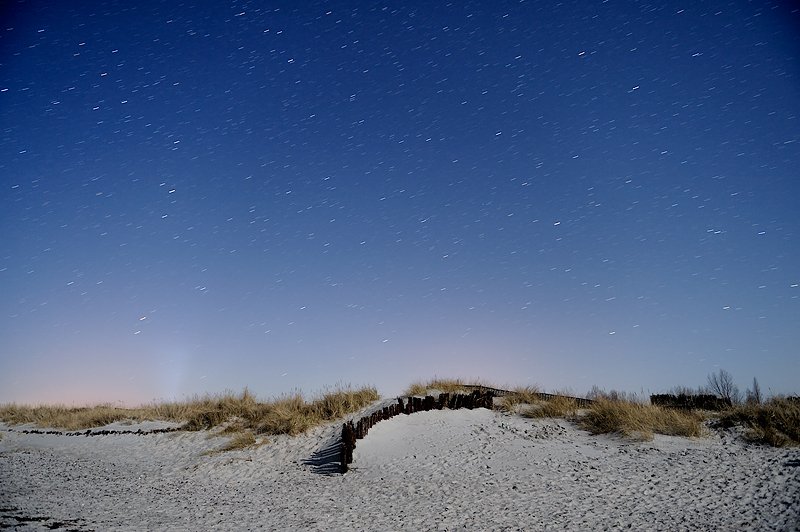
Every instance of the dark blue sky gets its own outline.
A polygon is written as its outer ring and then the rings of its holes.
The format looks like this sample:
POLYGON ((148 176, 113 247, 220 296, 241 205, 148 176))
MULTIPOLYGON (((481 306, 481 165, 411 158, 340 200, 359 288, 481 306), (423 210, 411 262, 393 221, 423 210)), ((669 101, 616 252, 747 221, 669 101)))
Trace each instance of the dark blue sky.
POLYGON ((435 374, 585 391, 591 386, 650 392, 703 384, 707 374, 725 367, 744 387, 754 376, 775 393, 797 392, 800 379, 800 183, 796 166, 800 160, 800 14, 781 2, 723 2, 227 2, 13 2, 0 9, 0 229, 0 401, 141 401, 248 387, 264 396, 341 382, 374 383, 386 394, 398 393, 409 381, 435 374))

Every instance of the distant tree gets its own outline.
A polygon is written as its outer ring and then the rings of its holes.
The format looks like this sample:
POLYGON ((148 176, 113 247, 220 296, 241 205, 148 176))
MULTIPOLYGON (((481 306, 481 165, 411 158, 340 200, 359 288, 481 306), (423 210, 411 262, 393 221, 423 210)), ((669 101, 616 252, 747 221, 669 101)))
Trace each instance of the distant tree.
POLYGON ((685 396, 701 395, 706 393, 705 389, 699 385, 697 389, 685 386, 674 386, 668 393, 678 396, 684 395, 685 396))
POLYGON ((752 387, 753 388, 747 391, 747 402, 758 405, 762 403, 763 399, 759 384, 756 378, 754 376, 752 387))
POLYGON ((607 394, 604 389, 601 388, 594 384, 591 389, 586 393, 586 398, 590 400, 597 400, 606 399, 607 394))
POLYGON ((615 402, 629 402, 636 403, 645 402, 645 396, 643 390, 640 398, 636 393, 614 390, 606 391, 606 390, 595 385, 594 384, 586 395, 586 398, 592 400, 605 400, 615 402))
POLYGON ((733 404, 737 404, 741 402, 741 396, 738 388, 734 383, 732 375, 722 368, 716 373, 709 374, 707 378, 708 386, 708 390, 723 399, 729 401, 733 404))

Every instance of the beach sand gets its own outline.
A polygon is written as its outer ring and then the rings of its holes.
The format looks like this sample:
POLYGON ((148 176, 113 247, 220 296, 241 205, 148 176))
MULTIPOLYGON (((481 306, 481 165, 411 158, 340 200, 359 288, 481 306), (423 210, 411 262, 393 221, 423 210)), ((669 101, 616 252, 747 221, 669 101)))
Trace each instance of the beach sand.
MULTIPOLYGON (((0 528, 27 530, 618 530, 800 530, 800 449, 777 449, 745 443, 735 432, 714 432, 702 439, 657 436, 652 442, 637 442, 613 436, 593 436, 562 420, 533 420, 483 409, 431 411, 399 416, 377 424, 356 447, 350 471, 342 475, 331 451, 342 424, 325 425, 298 437, 280 436, 257 448, 207 455, 229 440, 202 432, 76 436, 21 433, 22 427, 0 426, 0 528)), ((116 425, 104 429, 136 430, 142 426, 116 425)))

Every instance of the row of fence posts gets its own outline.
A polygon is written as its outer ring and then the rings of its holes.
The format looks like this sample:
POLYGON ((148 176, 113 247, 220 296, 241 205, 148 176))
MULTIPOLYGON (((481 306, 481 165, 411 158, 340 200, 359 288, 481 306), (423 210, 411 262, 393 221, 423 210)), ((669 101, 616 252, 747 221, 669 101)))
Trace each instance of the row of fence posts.
POLYGON ((18 432, 24 434, 49 435, 68 436, 86 436, 125 435, 146 435, 176 432, 185 429, 181 426, 174 427, 146 430, 139 429, 135 430, 95 430, 89 429, 82 431, 67 432, 55 430, 24 429, 20 430, 12 428, 6 429, 11 432, 18 432))
POLYGON ((379 422, 403 414, 409 415, 416 412, 439 410, 446 408, 453 410, 463 408, 471 409, 478 408, 487 408, 491 410, 494 393, 488 390, 476 390, 469 394, 455 394, 443 393, 435 398, 433 396, 419 397, 398 398, 398 403, 383 408, 361 418, 355 423, 351 420, 344 424, 342 428, 341 461, 340 460, 342 472, 347 472, 349 465, 353 460, 353 452, 356 446, 356 440, 364 438, 372 427, 379 422))
MULTIPOLYGON (((542 401, 549 401, 560 398, 572 400, 579 408, 589 408, 594 401, 589 399, 556 394, 540 393, 534 393, 532 395, 542 401)), ((495 397, 500 397, 516 393, 513 391, 488 387, 481 385, 463 385, 464 388, 489 392, 493 393, 495 397)))

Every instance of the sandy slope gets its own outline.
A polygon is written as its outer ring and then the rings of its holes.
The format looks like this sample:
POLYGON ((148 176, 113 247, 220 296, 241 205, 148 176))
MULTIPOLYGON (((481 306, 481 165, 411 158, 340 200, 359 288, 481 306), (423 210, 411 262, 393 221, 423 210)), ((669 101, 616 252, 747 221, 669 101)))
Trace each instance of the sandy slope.
POLYGON ((641 530, 797 530, 800 525, 800 449, 774 449, 744 444, 732 434, 716 434, 700 441, 658 436, 654 442, 635 443, 610 437, 593 437, 563 421, 536 421, 482 410, 434 411, 400 416, 376 425, 355 450, 353 467, 347 475, 323 474, 336 467, 323 452, 338 430, 338 424, 320 428, 298 438, 278 437, 260 448, 206 456, 202 452, 222 446, 226 440, 188 432, 146 435, 115 435, 88 437, 20 434, 2 427, 0 446, 0 525, 44 531, 57 524, 72 530, 278 530, 594 530, 631 528, 641 530))

